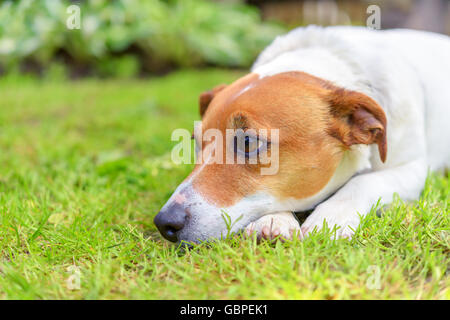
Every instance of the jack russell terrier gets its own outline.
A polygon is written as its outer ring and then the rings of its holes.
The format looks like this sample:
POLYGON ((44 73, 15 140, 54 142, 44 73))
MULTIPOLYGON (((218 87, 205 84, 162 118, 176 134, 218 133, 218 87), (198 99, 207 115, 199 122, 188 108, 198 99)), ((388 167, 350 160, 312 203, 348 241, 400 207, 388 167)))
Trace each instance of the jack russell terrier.
MULTIPOLYGON (((261 53, 249 74, 228 85, 222 85, 200 95, 200 111, 203 129, 213 128, 225 133, 225 129, 279 130, 279 140, 276 146, 280 153, 277 174, 262 175, 258 169, 266 165, 259 163, 220 164, 208 161, 196 165, 193 171, 177 189, 153 221, 163 236, 173 242, 196 242, 225 236, 229 232, 243 231, 247 236, 256 233, 259 239, 303 237, 327 224, 337 237, 351 238, 358 226, 361 218, 378 202, 385 204, 392 202, 394 192, 406 200, 418 199, 425 182, 428 170, 442 170, 450 164, 450 39, 444 35, 408 30, 377 31, 359 27, 310 27, 294 30, 278 38, 261 53), (301 226, 292 212, 314 209, 301 226), (233 223, 227 226, 223 218, 224 212, 233 223)), ((258 152, 260 136, 245 139, 245 147, 234 151, 238 157, 245 157, 251 152, 258 152)), ((215 152, 210 143, 203 143, 201 150, 206 155, 215 152)), ((195 135, 197 143, 203 138, 195 135)))

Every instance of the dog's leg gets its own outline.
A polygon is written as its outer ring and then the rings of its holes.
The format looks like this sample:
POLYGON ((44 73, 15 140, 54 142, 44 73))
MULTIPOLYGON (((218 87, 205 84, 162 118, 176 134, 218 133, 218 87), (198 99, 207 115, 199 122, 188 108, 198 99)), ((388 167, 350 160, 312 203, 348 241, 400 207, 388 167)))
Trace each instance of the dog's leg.
POLYGON ((386 204, 392 202, 393 194, 396 193, 404 200, 413 200, 418 199, 426 178, 427 168, 424 159, 409 162, 403 165, 356 176, 351 179, 334 195, 324 202, 317 206, 310 216, 306 220, 301 227, 302 232, 305 236, 315 229, 320 230, 323 226, 325 221, 330 229, 338 227, 336 235, 338 237, 351 238, 360 222, 360 216, 366 215, 374 204, 381 198, 381 203, 386 204))
POLYGON ((301 232, 299 223, 292 212, 278 212, 280 213, 266 215, 255 221, 249 224, 245 229, 244 233, 246 236, 250 236, 254 233, 256 233, 258 240, 264 239, 268 240, 272 240, 278 237, 278 239, 292 239, 293 236, 301 237, 301 232))

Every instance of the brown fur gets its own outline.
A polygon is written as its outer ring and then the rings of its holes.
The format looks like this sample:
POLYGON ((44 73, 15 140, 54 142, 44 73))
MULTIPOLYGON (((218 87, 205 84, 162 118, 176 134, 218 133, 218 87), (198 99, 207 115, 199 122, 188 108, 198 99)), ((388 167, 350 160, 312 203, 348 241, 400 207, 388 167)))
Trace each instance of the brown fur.
POLYGON ((224 84, 222 84, 215 87, 211 90, 201 93, 199 97, 199 112, 201 116, 203 116, 210 103, 216 94, 225 88, 227 86, 224 84))
MULTIPOLYGON (((279 147, 279 172, 275 175, 269 176, 260 175, 261 164, 208 164, 200 171, 198 164, 193 172, 197 173, 193 181, 194 188, 206 199, 217 206, 226 207, 259 190, 264 190, 280 199, 292 198, 299 199, 310 197, 320 191, 332 177, 342 157, 343 151, 353 144, 362 143, 368 144, 377 143, 383 162, 386 156, 386 120, 383 110, 370 98, 360 93, 340 89, 325 81, 302 72, 287 72, 261 79, 255 74, 249 74, 229 86, 208 92, 200 98, 200 112, 203 116, 203 130, 214 128, 221 130, 224 137, 223 145, 226 146, 226 128, 279 129, 280 136, 279 147), (247 86, 252 86, 249 90, 241 92, 247 86)), ((209 153, 210 144, 204 144, 203 151, 209 153)))

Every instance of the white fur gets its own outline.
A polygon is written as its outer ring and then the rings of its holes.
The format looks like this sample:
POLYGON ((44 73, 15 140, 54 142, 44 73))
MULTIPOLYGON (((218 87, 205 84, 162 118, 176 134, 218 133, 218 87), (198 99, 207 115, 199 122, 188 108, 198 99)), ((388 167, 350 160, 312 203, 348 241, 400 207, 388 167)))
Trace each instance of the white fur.
POLYGON ((281 239, 289 239, 295 236, 303 238, 302 232, 298 222, 294 216, 290 211, 273 214, 268 214, 246 226, 245 231, 245 236, 252 236, 253 233, 256 233, 258 240, 264 239, 268 240, 272 240, 277 239, 278 236, 281 239))
MULTIPOLYGON (((355 146, 346 154, 331 180, 318 194, 306 199, 291 199, 281 202, 269 194, 261 192, 245 198, 229 208, 219 208, 207 203, 193 188, 190 180, 179 186, 167 205, 180 193, 187 199, 184 205, 192 214, 187 226, 180 232, 180 238, 189 241, 205 240, 213 237, 218 238, 226 234, 226 226, 221 216, 224 210, 235 223, 231 231, 236 231, 248 226, 257 226, 256 232, 260 232, 279 215, 279 221, 274 221, 281 229, 292 228, 292 224, 298 223, 292 219, 285 220, 285 211, 301 211, 317 206, 301 227, 305 235, 315 229, 320 229, 325 221, 330 228, 339 227, 338 236, 351 237, 360 220, 379 199, 383 203, 391 203, 394 192, 406 200, 417 199, 423 187, 428 169, 439 170, 450 164, 450 106, 450 41, 448 37, 430 33, 406 30, 375 31, 356 27, 310 27, 296 29, 284 36, 278 38, 262 52, 251 70, 263 77, 287 71, 302 71, 332 82, 337 86, 361 92, 371 97, 381 105, 387 115, 387 159, 385 163, 380 162, 377 146, 355 146)), ((247 86, 243 92, 252 88, 247 86)))
MULTIPOLYGON (((333 196, 319 205, 302 225, 303 232, 307 234, 315 229, 321 229, 325 220, 330 228, 339 227, 337 235, 343 237, 351 237, 360 220, 380 198, 382 203, 391 203, 393 194, 397 193, 405 200, 417 199, 423 187, 428 169, 439 170, 450 164, 450 127, 448 123, 450 111, 450 41, 448 37, 430 33, 407 30, 373 31, 364 28, 346 27, 332 27, 327 28, 311 27, 297 29, 282 37, 278 38, 267 48, 263 51, 251 70, 263 77, 287 71, 302 71, 330 81, 341 87, 362 92, 376 100, 383 108, 387 117, 388 128, 387 133, 388 157, 386 163, 380 163, 377 150, 373 145, 367 159, 372 169, 363 173, 356 167, 349 170, 359 174, 352 178, 333 196)), ((343 169, 339 167, 335 175, 343 169)))

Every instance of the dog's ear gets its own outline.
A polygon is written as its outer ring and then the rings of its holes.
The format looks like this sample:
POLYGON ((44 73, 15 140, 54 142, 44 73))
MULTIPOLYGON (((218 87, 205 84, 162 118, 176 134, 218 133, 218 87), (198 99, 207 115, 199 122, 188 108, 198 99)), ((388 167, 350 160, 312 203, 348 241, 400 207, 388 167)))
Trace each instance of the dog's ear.
POLYGON ((207 109, 210 103, 213 99, 215 95, 226 87, 226 84, 222 84, 215 87, 211 90, 201 93, 199 97, 199 111, 202 118, 207 109))
POLYGON ((328 95, 328 99, 333 117, 331 128, 331 134, 343 142, 348 147, 355 144, 377 144, 381 161, 385 162, 387 153, 386 130, 387 123, 385 114, 382 108, 371 98, 364 94, 358 92, 337 88, 328 95))

